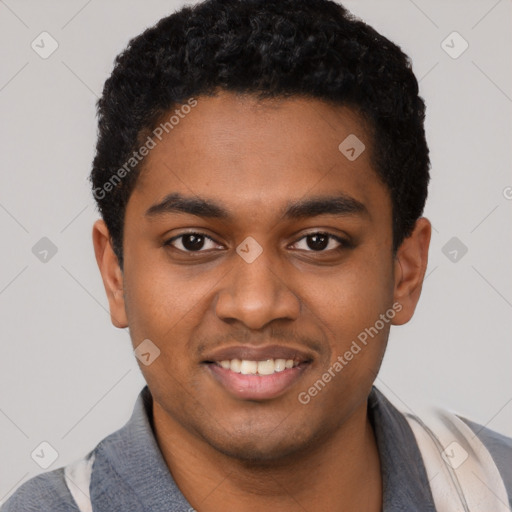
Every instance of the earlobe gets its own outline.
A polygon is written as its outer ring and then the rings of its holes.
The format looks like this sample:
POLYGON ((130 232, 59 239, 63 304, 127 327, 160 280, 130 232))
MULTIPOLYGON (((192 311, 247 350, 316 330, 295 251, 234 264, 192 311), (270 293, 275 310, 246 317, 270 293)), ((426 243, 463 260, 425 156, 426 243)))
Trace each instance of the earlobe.
POLYGON ((124 297, 124 283, 123 274, 119 264, 118 259, 112 247, 109 231, 104 221, 100 219, 94 223, 92 233, 93 243, 96 259, 102 278, 109 304, 111 319, 113 325, 119 328, 124 328, 128 326, 124 297))
POLYGON ((399 303, 402 307, 393 320, 393 325, 401 325, 407 323, 412 317, 421 294, 422 286, 428 262, 428 252, 431 235, 431 224, 428 219, 422 217, 417 220, 413 231, 410 236, 405 239, 397 251, 394 264, 395 266, 394 302, 399 303))

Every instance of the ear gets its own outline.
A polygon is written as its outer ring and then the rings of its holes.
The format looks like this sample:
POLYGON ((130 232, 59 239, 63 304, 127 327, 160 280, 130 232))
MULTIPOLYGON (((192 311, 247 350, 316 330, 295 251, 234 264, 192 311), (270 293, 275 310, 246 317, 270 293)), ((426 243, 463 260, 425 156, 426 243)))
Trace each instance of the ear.
POLYGON ((128 326, 127 316, 125 308, 123 275, 116 255, 112 247, 109 231, 104 221, 100 219, 94 223, 92 233, 93 242, 96 259, 102 278, 109 304, 111 319, 113 325, 119 328, 124 328, 128 326))
POLYGON ((414 229, 410 236, 404 239, 397 251, 395 258, 394 267, 395 284, 394 287, 394 301, 400 304, 402 308, 398 310, 392 322, 393 325, 401 325, 406 323, 412 318, 421 293, 423 281, 427 266, 428 260, 428 252, 431 236, 431 224, 428 219, 421 217, 416 221, 414 229))

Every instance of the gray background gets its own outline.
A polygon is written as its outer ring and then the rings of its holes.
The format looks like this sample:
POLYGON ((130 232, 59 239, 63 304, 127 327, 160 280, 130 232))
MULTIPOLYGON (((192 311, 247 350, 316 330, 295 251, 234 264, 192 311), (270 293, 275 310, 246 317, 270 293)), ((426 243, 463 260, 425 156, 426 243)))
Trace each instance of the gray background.
MULTIPOLYGON (((0 226, 2 237, 0 264, 1 357, 0 368, 0 500, 5 500, 20 484, 43 470, 29 456, 42 441, 48 441, 59 454, 51 470, 83 455, 128 419, 138 392, 144 383, 131 350, 128 332, 113 327, 92 247, 91 226, 98 215, 86 180, 92 159, 96 133, 95 102, 109 73, 116 54, 124 48, 128 40, 183 3, 168 1, 40 1, 0 0, 0 105, 1 121, 0 226), (30 46, 42 31, 48 31, 60 46, 49 58, 43 60, 30 46), (50 238, 58 253, 42 263, 31 250, 42 237, 50 238)), ((460 413, 495 430, 512 435, 511 337, 512 287, 512 215, 511 133, 512 75, 510 64, 512 6, 510 1, 351 0, 344 5, 402 47, 411 56, 427 108, 426 126, 432 161, 432 182, 425 214, 434 225, 426 282, 414 320, 405 326, 392 329, 388 352, 376 384, 395 404, 415 411, 424 404, 437 404, 460 413), (454 60, 440 44, 455 30, 470 44, 467 50, 454 60), (453 236, 469 250, 453 262, 452 246, 442 250, 453 236)), ((448 38, 452 53, 461 48, 459 40, 448 38)))

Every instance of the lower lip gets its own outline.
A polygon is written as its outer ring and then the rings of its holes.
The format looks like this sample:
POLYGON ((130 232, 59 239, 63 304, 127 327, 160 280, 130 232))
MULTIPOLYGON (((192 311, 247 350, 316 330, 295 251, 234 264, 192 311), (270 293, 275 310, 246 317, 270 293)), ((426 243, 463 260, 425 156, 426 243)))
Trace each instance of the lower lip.
POLYGON ((211 363, 206 365, 211 373, 229 393, 239 399, 252 400, 266 400, 278 397, 290 388, 302 375, 308 364, 303 363, 295 367, 271 374, 262 376, 258 375, 246 375, 234 372, 224 368, 214 363, 211 363))

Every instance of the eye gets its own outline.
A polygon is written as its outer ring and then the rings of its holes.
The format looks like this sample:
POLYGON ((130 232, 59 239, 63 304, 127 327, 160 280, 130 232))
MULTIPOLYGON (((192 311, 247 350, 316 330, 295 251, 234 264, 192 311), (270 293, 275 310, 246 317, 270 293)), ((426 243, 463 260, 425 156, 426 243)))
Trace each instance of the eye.
POLYGON ((197 232, 188 232, 176 236, 168 240, 163 244, 166 246, 171 246, 183 252, 205 252, 200 249, 205 249, 206 244, 206 250, 215 248, 216 242, 206 234, 197 232))
MULTIPOLYGON (((292 245, 292 247, 305 242, 305 246, 297 248, 309 252, 328 252, 332 250, 340 250, 351 246, 349 241, 341 237, 325 232, 313 232, 304 236, 292 245)), ((197 232, 187 232, 173 237, 163 243, 166 246, 171 246, 176 249, 185 253, 202 252, 220 247, 211 237, 203 233, 197 232)))
POLYGON ((325 232, 314 232, 306 235, 293 244, 296 245, 304 239, 306 247, 298 248, 301 250, 305 250, 309 252, 327 252, 331 250, 339 250, 345 248, 350 247, 349 241, 341 237, 325 232))

